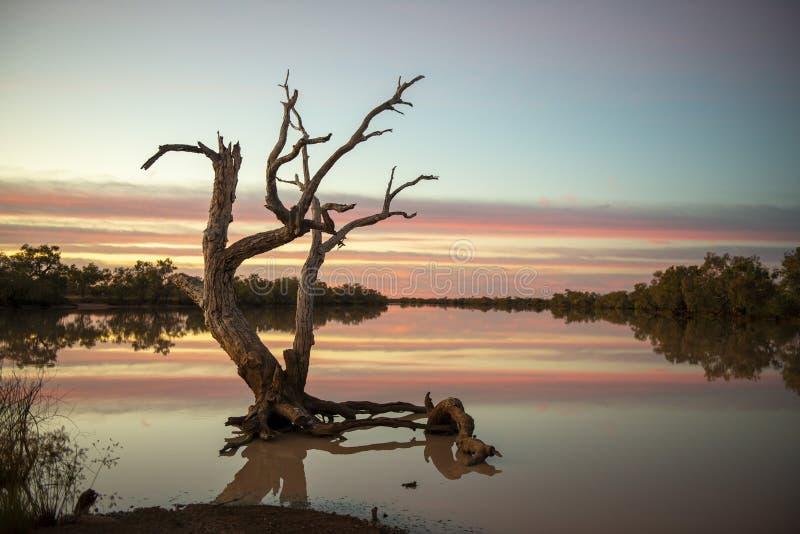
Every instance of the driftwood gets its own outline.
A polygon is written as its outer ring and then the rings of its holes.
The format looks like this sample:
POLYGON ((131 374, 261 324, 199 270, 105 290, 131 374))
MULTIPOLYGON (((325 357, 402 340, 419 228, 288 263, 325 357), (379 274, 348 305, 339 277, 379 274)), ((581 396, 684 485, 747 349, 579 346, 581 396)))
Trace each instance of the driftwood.
POLYGON ((169 151, 201 154, 210 160, 214 173, 213 189, 206 228, 203 235, 204 270, 202 279, 179 273, 170 277, 203 311, 206 324, 213 336, 237 366, 238 373, 254 394, 254 402, 243 416, 229 418, 226 424, 238 427, 238 433, 227 440, 221 452, 233 450, 255 439, 270 440, 280 432, 299 431, 316 436, 340 436, 345 432, 377 426, 418 429, 428 432, 457 434, 458 453, 464 456, 466 465, 478 463, 499 452, 473 437, 474 422, 457 399, 446 399, 433 408, 427 395, 425 407, 405 402, 378 403, 367 401, 334 402, 310 396, 305 390, 314 338, 313 331, 313 289, 327 253, 342 246, 351 231, 398 215, 409 220, 417 214, 391 209, 391 204, 401 191, 437 177, 432 175, 422 175, 393 188, 396 168, 392 169, 380 212, 351 220, 337 229, 331 214, 349 212, 356 204, 320 203, 316 192, 322 180, 340 159, 360 144, 392 130, 370 130, 371 121, 386 110, 400 113, 399 106, 412 106, 404 97, 404 93, 424 77, 418 75, 405 83, 399 78, 394 94, 367 113, 349 139, 340 146, 312 174, 309 164, 308 146, 330 141, 331 134, 315 137, 310 136, 297 109, 298 91, 289 89, 288 74, 282 86, 286 95, 277 141, 267 157, 265 208, 274 214, 281 226, 248 236, 228 245, 228 228, 233 219, 233 205, 242 158, 239 144, 225 143, 221 135, 217 134, 217 150, 212 149, 200 142, 195 145, 165 144, 141 166, 146 170, 169 151), (283 351, 284 369, 245 319, 235 300, 234 279, 237 268, 247 259, 282 246, 310 232, 312 238, 307 258, 302 270, 295 313, 296 333, 292 348, 283 351), (288 207, 280 200, 277 182, 291 183, 300 189, 300 198, 294 206, 288 207), (303 175, 290 180, 278 177, 282 167, 299 158, 303 175), (375 416, 393 412, 407 412, 429 416, 426 424, 402 418, 375 416), (289 128, 298 132, 298 140, 286 151, 289 128))

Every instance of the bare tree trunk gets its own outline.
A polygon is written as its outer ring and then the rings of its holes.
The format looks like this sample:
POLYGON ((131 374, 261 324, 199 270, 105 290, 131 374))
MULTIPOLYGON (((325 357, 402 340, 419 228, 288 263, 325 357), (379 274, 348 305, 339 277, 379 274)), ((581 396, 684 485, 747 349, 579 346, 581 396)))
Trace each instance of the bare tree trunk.
POLYGON ((411 104, 402 99, 403 92, 423 77, 419 76, 404 84, 400 79, 394 95, 368 113, 352 136, 326 159, 314 174, 309 171, 307 146, 328 141, 332 136, 310 138, 296 109, 297 91, 290 92, 287 79, 283 85, 287 98, 276 144, 267 158, 265 205, 284 226, 248 236, 228 246, 228 228, 233 219, 233 205, 242 158, 239 143, 226 145, 219 134, 216 152, 200 142, 195 145, 163 145, 141 168, 147 169, 167 152, 186 152, 202 154, 212 161, 214 181, 207 225, 203 237, 204 272, 202 280, 183 274, 172 275, 171 280, 182 289, 203 309, 206 324, 214 337, 236 365, 238 373, 253 392, 254 402, 245 416, 228 418, 227 424, 241 428, 238 435, 227 440, 222 452, 237 448, 257 437, 268 441, 277 431, 300 430, 316 436, 340 436, 343 432, 379 426, 420 429, 430 432, 457 434, 458 452, 468 455, 469 462, 481 463, 485 458, 500 453, 471 436, 474 424, 457 399, 447 399, 434 408, 428 395, 424 407, 405 402, 377 403, 366 401, 334 402, 315 398, 305 392, 314 337, 313 328, 313 299, 318 274, 327 253, 337 246, 342 246, 349 232, 356 228, 372 225, 393 216, 412 218, 417 214, 390 210, 391 202, 399 192, 424 180, 436 180, 435 176, 423 175, 392 190, 395 171, 393 167, 381 212, 352 220, 337 230, 329 212, 346 212, 355 204, 320 203, 316 196, 319 184, 336 162, 359 144, 392 130, 367 131, 373 118, 384 111, 398 111, 397 106, 411 104), (285 371, 245 318, 236 301, 234 281, 236 270, 244 260, 284 245, 311 231, 312 235, 310 249, 302 271, 297 297, 295 337, 292 348, 284 351, 285 371), (293 183, 301 189, 300 200, 288 209, 278 197, 277 183, 279 168, 302 155, 303 182, 295 175, 293 183), (429 416, 426 424, 403 418, 377 417, 359 420, 358 415, 408 411, 429 416), (300 132, 300 139, 283 155, 289 127, 300 132), (304 218, 310 208, 312 219, 304 218), (344 417, 344 421, 334 421, 336 416, 344 417), (323 241, 323 232, 331 235, 323 241))
MULTIPOLYGON (((319 271, 325 259, 325 254, 321 252, 320 247, 322 240, 321 231, 313 229, 311 243, 306 260, 301 270, 296 299, 295 320, 295 334, 292 348, 284 351, 284 358, 286 365, 287 382, 293 386, 297 392, 304 392, 310 364, 310 357, 311 349, 315 342, 313 328, 313 315, 314 295, 319 271)), ((312 204, 312 217, 316 222, 321 220, 319 201, 315 198, 312 204)))

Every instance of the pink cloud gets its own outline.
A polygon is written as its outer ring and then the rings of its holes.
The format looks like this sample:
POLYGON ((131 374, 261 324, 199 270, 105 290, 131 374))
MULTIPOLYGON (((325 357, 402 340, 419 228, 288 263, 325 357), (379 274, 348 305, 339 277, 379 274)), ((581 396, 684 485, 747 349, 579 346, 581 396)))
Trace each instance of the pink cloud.
MULTIPOLYGON (((800 208, 748 207, 645 208, 577 205, 571 196, 567 208, 544 198, 535 206, 453 203, 414 199, 413 205, 421 214, 412 221, 390 219, 380 225, 380 230, 366 229, 353 236, 353 245, 331 255, 323 277, 335 266, 358 274, 375 265, 394 269, 398 280, 408 280, 415 268, 432 263, 451 264, 447 240, 504 238, 504 242, 488 255, 481 250, 461 269, 489 266, 508 275, 523 265, 538 270, 537 283, 554 291, 573 289, 618 289, 649 278, 651 273, 676 262, 700 263, 705 252, 723 246, 790 248, 796 245, 800 223, 800 208), (677 258, 664 258, 653 245, 669 248, 676 243, 694 243, 695 249, 677 258), (532 239, 563 240, 562 246, 551 246, 546 254, 533 254, 539 251, 531 243, 532 239), (358 241, 374 244, 374 233, 385 239, 386 250, 360 250, 358 241), (618 251, 602 252, 611 240, 624 244, 618 251), (583 248, 579 250, 569 243, 579 241, 583 248)), ((195 191, 166 188, 141 193, 136 187, 116 184, 112 186, 85 186, 44 182, 0 181, 0 246, 10 250, 25 242, 59 244, 75 263, 94 261, 110 265, 129 264, 131 256, 186 258, 182 267, 195 268, 201 262, 199 227, 203 226, 208 199, 195 191)), ((237 199, 230 236, 232 242, 250 228, 268 229, 275 227, 274 217, 263 208, 260 194, 250 192, 237 199)), ((271 252, 264 260, 276 266, 298 265, 305 252, 282 249, 271 252)), ((338 225, 379 208, 380 201, 370 198, 355 198, 359 207, 347 216, 336 216, 338 225)), ((418 295, 430 295, 430 288, 420 287, 418 295)))

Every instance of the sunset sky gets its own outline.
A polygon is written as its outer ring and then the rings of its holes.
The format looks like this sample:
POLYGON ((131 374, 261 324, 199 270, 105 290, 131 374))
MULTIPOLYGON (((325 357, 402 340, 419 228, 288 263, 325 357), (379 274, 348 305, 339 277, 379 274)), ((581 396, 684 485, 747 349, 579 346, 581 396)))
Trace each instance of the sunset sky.
MULTIPOLYGON (((606 291, 649 279, 653 271, 675 263, 699 263, 707 251, 758 255, 772 266, 800 242, 800 8, 797 2, 510 2, 499 4, 459 2, 239 2, 2 2, 0 18, 0 251, 12 252, 23 243, 61 245, 66 263, 119 265, 170 256, 181 269, 197 273, 202 261, 200 246, 212 180, 210 164, 195 154, 169 154, 147 172, 138 169, 161 143, 214 143, 216 132, 242 144, 243 159, 231 238, 273 227, 275 218, 263 208, 264 162, 280 120, 283 76, 291 68, 290 83, 301 91, 298 106, 311 135, 334 134, 330 143, 313 147, 312 168, 347 138, 367 111, 393 93, 398 77, 427 76, 405 95, 415 106, 403 115, 383 115, 375 125, 395 132, 369 141, 344 158, 319 189, 323 201, 358 203, 357 215, 377 210, 392 165, 404 180, 426 172, 441 176, 439 182, 425 182, 396 198, 396 208, 420 212, 415 220, 390 221, 352 233, 347 246, 329 255, 323 277, 335 282, 360 281, 394 294, 545 294, 567 288, 606 291)), ((301 265, 307 238, 244 265, 278 277, 301 265)))

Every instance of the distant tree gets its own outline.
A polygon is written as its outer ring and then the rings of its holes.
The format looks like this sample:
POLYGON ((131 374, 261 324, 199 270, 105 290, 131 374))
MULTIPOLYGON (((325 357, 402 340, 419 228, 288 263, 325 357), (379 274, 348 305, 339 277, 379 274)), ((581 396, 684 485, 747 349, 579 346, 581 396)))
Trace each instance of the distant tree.
POLYGON ((639 313, 648 313, 655 310, 655 306, 648 290, 648 285, 645 283, 638 283, 634 285, 634 290, 629 297, 634 310, 639 313))
POLYGON ((800 246, 793 251, 785 253, 781 268, 778 270, 777 275, 779 280, 778 285, 786 311, 796 313, 800 312, 800 246))
POLYGON ((651 299, 656 308, 662 310, 668 310, 676 314, 685 314, 687 310, 687 305, 683 293, 683 281, 696 276, 696 270, 685 266, 672 266, 663 271, 657 271, 654 276, 649 288, 651 299))
POLYGON ((0 304, 13 306, 22 305, 43 305, 59 303, 63 302, 67 286, 67 279, 68 269, 60 262, 60 250, 58 246, 41 245, 37 247, 33 247, 27 244, 23 244, 20 251, 9 256, 0 252, 0 304))
POLYGON ((620 291, 615 291, 602 295, 598 295, 595 305, 595 309, 624 310, 628 310, 633 309, 633 304, 627 292, 622 290, 620 291))
POLYGON ((171 260, 167 259, 154 262, 138 261, 131 267, 119 267, 115 268, 108 283, 107 293, 112 303, 145 304, 159 304, 169 301, 176 301, 179 296, 178 289, 165 278, 174 271, 175 267, 171 260))
POLYGON ((109 269, 105 268, 101 269, 94 263, 90 263, 81 268, 77 268, 73 263, 68 269, 68 282, 69 280, 68 293, 78 295, 83 298, 88 294, 95 295, 103 294, 107 289, 107 285, 111 277, 111 273, 109 269))
POLYGON ((662 271, 656 271, 649 284, 637 283, 632 292, 618 291, 604 295, 566 290, 565 294, 556 293, 549 301, 549 307, 557 317, 566 317, 571 320, 581 320, 581 314, 589 314, 593 311, 602 312, 630 309, 642 315, 660 314, 681 317, 704 316, 765 317, 792 316, 800 311, 800 247, 793 252, 786 253, 781 269, 771 272, 757 256, 745 257, 708 253, 701 266, 672 266, 662 271))
POLYGON ((738 315, 769 314, 774 313, 773 300, 776 295, 776 289, 770 271, 763 265, 758 257, 733 257, 727 270, 725 284, 731 313, 738 315))

